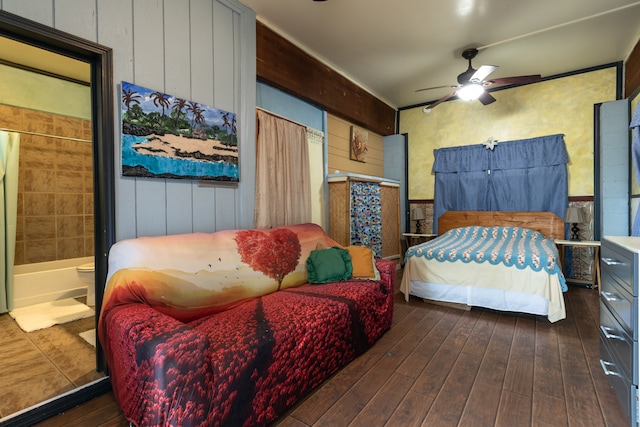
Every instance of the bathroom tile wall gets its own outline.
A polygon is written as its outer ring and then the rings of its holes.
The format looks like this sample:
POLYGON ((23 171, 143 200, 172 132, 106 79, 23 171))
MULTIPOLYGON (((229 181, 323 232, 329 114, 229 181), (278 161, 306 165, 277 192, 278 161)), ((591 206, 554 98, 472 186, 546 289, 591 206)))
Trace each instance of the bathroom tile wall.
MULTIPOLYGON (((93 187, 92 144, 88 142, 33 135, 22 133, 20 143, 18 208, 15 265, 89 256, 94 254, 93 187)), ((0 127, 35 133, 87 140, 91 140, 91 121, 3 105, 0 105, 0 127)))

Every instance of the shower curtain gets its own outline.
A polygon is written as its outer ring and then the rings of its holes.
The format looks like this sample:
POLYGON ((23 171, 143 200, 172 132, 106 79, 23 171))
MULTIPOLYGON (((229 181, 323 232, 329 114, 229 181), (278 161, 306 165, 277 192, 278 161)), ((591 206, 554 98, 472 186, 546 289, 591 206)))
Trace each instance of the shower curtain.
POLYGON ((20 134, 0 131, 0 178, 1 182, 0 189, 0 198, 2 205, 0 212, 0 233, 3 239, 3 255, 0 259, 0 274, 4 279, 4 285, 0 290, 0 314, 12 310, 13 306, 13 274, 17 218, 18 171, 20 134))

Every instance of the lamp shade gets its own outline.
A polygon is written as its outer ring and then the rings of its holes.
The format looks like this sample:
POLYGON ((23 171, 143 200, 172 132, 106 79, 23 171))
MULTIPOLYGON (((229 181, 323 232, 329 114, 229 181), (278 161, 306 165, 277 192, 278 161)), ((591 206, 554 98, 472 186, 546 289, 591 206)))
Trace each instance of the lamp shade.
POLYGON ((583 223, 586 221, 586 217, 582 208, 578 207, 568 207, 565 213, 564 222, 569 223, 583 223))
POLYGON ((414 220, 418 221, 423 220, 425 219, 425 215, 422 209, 418 208, 414 208, 411 212, 411 219, 414 220))

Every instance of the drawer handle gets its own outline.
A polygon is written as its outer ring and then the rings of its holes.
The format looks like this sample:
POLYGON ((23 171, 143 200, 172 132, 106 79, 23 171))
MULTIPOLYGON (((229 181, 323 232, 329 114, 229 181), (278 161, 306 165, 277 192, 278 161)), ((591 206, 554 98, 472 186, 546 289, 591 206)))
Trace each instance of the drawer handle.
POLYGON ((620 335, 617 335, 610 332, 614 330, 611 328, 607 327, 601 324, 600 328, 607 339, 615 339, 623 341, 626 341, 624 337, 620 335))
POLYGON ((610 302, 621 301, 623 301, 624 300, 617 295, 610 292, 604 291, 602 291, 601 294, 605 299, 606 300, 610 302))
POLYGON ((611 375, 612 376, 616 376, 621 377, 623 376, 619 373, 614 371, 609 370, 608 366, 612 366, 615 367, 615 364, 600 359, 600 363, 604 372, 607 376, 611 375))
POLYGON ((601 260, 606 264, 612 266, 621 265, 625 265, 625 262, 616 260, 611 258, 606 257, 602 257, 601 260))

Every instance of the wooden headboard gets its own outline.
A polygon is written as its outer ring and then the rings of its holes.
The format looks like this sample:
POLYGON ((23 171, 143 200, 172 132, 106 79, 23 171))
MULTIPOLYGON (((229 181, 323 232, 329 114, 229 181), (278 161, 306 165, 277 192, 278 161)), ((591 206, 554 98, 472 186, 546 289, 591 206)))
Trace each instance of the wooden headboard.
POLYGON ((538 231, 542 233, 547 237, 557 239, 564 239, 564 230, 565 224, 563 220, 555 214, 551 212, 509 212, 487 211, 447 211, 438 219, 438 234, 442 234, 451 229, 456 228, 476 225, 488 227, 491 226, 511 226, 524 227, 538 231))

